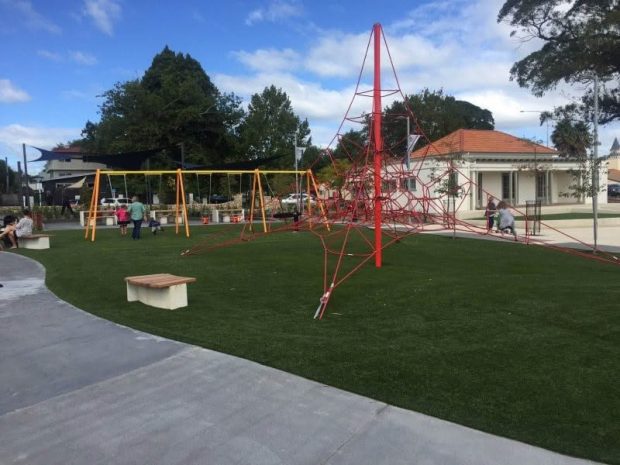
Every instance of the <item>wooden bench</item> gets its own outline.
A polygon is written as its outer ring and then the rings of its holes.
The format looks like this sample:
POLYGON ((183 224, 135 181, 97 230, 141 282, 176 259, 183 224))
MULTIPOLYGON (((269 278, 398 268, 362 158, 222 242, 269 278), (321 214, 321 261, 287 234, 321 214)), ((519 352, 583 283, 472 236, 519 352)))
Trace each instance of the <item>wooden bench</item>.
POLYGON ((138 301, 151 306, 171 310, 187 306, 188 304, 186 284, 195 282, 197 278, 189 277, 183 277, 165 273, 163 274, 157 274, 127 277, 125 279, 127 286, 127 299, 129 302, 138 301))
MULTIPOLYGON (((166 210, 151 210, 149 213, 149 217, 159 222, 163 225, 171 223, 176 225, 175 220, 176 210, 172 209, 168 209, 166 210)), ((178 222, 181 226, 184 223, 183 218, 183 213, 182 209, 179 209, 178 216, 178 222)))
POLYGON ((18 242, 19 246, 25 249, 50 249, 50 235, 42 234, 34 234, 29 236, 24 236, 18 237, 18 242))
POLYGON ((241 208, 229 208, 227 209, 213 209, 213 213, 214 222, 229 223, 237 223, 245 221, 245 210, 241 208))
MULTIPOLYGON (((94 223, 98 221, 100 222, 103 221, 106 226, 112 226, 117 225, 117 218, 114 211, 102 210, 97 212, 96 217, 90 220, 91 222, 90 226, 94 226, 94 223)), ((79 211, 80 218, 80 222, 81 226, 85 226, 89 218, 89 211, 85 210, 79 211)))

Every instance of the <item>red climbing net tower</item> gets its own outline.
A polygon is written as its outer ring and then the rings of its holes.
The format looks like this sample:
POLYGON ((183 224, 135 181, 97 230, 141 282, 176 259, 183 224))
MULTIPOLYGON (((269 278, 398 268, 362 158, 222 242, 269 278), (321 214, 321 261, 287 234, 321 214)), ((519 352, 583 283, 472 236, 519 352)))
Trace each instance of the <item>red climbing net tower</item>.
MULTIPOLYGON (((335 186, 331 185, 330 194, 317 199, 320 205, 313 207, 308 202, 306 214, 296 221, 273 228, 269 232, 255 234, 250 223, 244 227, 239 239, 219 244, 207 243, 198 245, 185 252, 189 254, 207 251, 220 246, 249 241, 262 235, 285 231, 307 231, 318 237, 323 248, 323 288, 314 317, 321 320, 337 288, 350 278, 370 261, 374 261, 375 268, 381 268, 384 249, 408 236, 422 232, 464 232, 483 235, 488 233, 486 226, 460 219, 457 215, 460 207, 475 189, 488 197, 492 195, 479 188, 452 157, 429 157, 438 152, 424 133, 400 86, 387 43, 380 24, 375 24, 371 33, 353 97, 336 134, 314 166, 325 165, 326 160, 331 164, 335 186), (383 126, 401 124, 406 119, 408 130, 406 136, 397 140, 384 141, 383 126), (404 101, 404 113, 383 115, 383 98, 404 101), (373 53, 373 85, 371 89, 362 88, 362 81, 371 49, 373 53), (413 140, 425 141, 422 148, 412 153, 413 140), (383 62, 388 63, 389 79, 385 79, 382 69, 383 62), (370 108, 372 111, 355 114, 353 108, 370 108), (368 101, 368 105, 359 105, 359 98, 368 101), (388 80, 393 87, 383 87, 388 80)), ((592 255, 588 252, 545 244, 527 233, 522 236, 497 237, 497 239, 514 240, 527 244, 534 243, 590 258, 619 264, 617 258, 609 254, 592 255)), ((569 241, 583 244, 587 250, 593 247, 563 233, 569 241)), ((544 226, 561 234, 550 225, 544 226)), ((312 185, 318 185, 312 176, 312 185)), ((513 208, 516 213, 523 213, 513 208)))

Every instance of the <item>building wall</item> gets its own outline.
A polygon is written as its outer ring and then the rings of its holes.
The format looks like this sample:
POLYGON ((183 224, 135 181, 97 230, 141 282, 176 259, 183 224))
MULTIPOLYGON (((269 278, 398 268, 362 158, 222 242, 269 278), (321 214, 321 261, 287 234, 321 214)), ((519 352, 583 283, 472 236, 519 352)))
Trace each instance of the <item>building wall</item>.
POLYGON ((536 200, 536 176, 535 172, 531 171, 523 171, 518 174, 519 189, 518 193, 517 204, 524 204, 528 201, 536 200))
POLYGON ((572 175, 566 171, 557 171, 553 173, 551 189, 552 189, 552 199, 553 203, 563 204, 580 203, 580 199, 570 196, 565 195, 571 192, 570 191, 569 187, 573 182, 572 175))
POLYGON ((53 178, 78 175, 86 173, 91 173, 99 169, 106 170, 106 165, 98 163, 85 162, 80 159, 68 159, 64 160, 51 160, 47 162, 44 169, 41 174, 44 180, 55 179, 53 178))

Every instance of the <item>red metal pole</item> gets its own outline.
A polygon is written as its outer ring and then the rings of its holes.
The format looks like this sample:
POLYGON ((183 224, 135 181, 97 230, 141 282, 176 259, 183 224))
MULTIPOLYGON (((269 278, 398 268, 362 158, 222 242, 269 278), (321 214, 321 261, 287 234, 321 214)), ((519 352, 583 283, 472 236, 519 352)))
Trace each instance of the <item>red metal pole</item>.
POLYGON ((382 123, 381 114, 382 110, 381 97, 381 65, 380 61, 381 41, 381 25, 378 23, 373 26, 374 42, 374 81, 373 104, 373 123, 374 145, 374 193, 375 197, 374 208, 375 244, 375 264, 376 268, 381 268, 382 264, 382 217, 381 219, 382 209, 381 175, 383 146, 382 133, 382 123))

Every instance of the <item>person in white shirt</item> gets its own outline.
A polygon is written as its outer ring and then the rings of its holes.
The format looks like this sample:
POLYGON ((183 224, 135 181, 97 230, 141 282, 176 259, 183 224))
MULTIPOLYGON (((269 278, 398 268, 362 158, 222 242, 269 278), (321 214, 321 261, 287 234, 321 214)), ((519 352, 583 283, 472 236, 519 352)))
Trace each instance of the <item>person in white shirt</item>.
POLYGON ((12 245, 11 249, 12 248, 17 248, 18 240, 19 237, 31 236, 33 228, 33 222, 30 211, 26 209, 23 212, 23 217, 15 224, 10 224, 5 227, 4 231, 0 234, 0 238, 8 237, 12 245))

